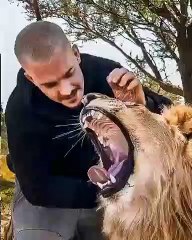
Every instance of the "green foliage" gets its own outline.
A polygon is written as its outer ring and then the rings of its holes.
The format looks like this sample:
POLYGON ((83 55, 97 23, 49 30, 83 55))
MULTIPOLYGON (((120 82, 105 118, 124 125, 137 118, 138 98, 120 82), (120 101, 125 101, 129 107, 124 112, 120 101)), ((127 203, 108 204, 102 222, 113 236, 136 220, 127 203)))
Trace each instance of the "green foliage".
POLYGON ((10 204, 12 200, 14 191, 14 183, 5 181, 4 180, 0 180, 1 188, 1 194, 0 194, 2 202, 2 209, 5 209, 10 207, 10 204))
POLYGON ((2 138, 1 138, 1 153, 0 154, 5 155, 8 153, 8 147, 7 140, 2 138))
POLYGON ((144 79, 143 84, 145 86, 157 93, 161 95, 165 96, 172 100, 172 102, 176 104, 179 103, 183 102, 183 98, 182 97, 172 93, 166 91, 161 88, 157 83, 152 81, 149 79, 144 79))

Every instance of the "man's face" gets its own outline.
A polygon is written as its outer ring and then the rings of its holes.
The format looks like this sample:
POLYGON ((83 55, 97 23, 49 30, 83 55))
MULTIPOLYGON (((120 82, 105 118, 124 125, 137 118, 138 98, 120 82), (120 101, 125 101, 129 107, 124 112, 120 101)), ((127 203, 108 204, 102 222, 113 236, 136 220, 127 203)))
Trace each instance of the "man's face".
POLYGON ((33 82, 45 95, 54 101, 60 103, 69 108, 74 108, 81 104, 81 102, 84 92, 84 78, 81 70, 79 65, 80 61, 80 56, 77 50, 75 53, 69 46, 65 51, 59 48, 56 50, 49 62, 40 63, 36 63, 28 60, 23 66, 24 70, 25 68, 27 78, 33 82))

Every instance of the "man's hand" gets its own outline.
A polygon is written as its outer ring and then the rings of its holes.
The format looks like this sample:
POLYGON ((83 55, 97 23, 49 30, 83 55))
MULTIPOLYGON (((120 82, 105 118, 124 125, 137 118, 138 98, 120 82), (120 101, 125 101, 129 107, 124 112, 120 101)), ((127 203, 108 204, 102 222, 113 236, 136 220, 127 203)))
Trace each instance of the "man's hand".
POLYGON ((111 72, 107 78, 107 80, 112 89, 114 94, 116 98, 122 101, 130 101, 141 104, 145 105, 146 103, 144 92, 142 86, 140 82, 135 76, 133 73, 124 68, 116 68, 111 72))

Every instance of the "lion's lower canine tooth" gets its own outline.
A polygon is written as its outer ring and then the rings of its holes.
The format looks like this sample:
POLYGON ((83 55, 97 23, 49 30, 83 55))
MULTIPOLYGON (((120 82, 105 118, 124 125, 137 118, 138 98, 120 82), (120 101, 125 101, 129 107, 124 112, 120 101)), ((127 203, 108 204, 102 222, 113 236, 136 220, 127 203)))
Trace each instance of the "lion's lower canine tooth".
POLYGON ((103 189, 103 184, 102 184, 98 182, 97 181, 97 185, 102 189, 103 189))

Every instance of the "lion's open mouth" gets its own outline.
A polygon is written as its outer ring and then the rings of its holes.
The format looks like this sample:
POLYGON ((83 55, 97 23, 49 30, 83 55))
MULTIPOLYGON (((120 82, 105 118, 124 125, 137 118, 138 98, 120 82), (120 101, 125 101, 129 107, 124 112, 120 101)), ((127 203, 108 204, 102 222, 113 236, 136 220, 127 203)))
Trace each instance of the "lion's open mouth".
POLYGON ((101 108, 95 107, 88 107, 83 109, 80 120, 82 127, 86 130, 95 146, 97 151, 101 158, 104 167, 98 166, 92 166, 88 171, 88 175, 90 179, 93 183, 98 185, 102 189, 108 187, 116 189, 114 192, 120 191, 126 184, 130 176, 133 172, 134 166, 134 156, 133 145, 130 139, 128 132, 119 120, 115 116, 101 108))

